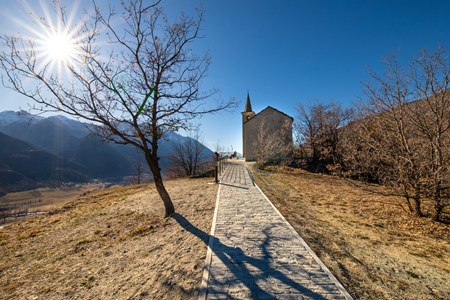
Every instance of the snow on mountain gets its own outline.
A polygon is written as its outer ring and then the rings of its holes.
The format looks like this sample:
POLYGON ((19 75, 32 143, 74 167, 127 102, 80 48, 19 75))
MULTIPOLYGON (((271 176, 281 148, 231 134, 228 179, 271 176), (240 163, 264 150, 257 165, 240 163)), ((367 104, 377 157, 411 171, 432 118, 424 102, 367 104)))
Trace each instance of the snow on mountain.
POLYGON ((6 126, 15 122, 20 121, 24 121, 31 122, 38 121, 44 119, 43 117, 32 115, 25 111, 13 112, 15 111, 2 111, 4 112, 0 112, 0 126, 6 126))
POLYGON ((66 128, 67 131, 74 135, 78 137, 81 137, 86 135, 90 132, 89 131, 88 127, 92 127, 92 125, 90 124, 84 123, 77 120, 71 119, 61 115, 57 115, 55 116, 51 116, 46 118, 45 120, 54 124, 61 127, 66 128))
POLYGON ((74 123, 80 123, 77 121, 75 121, 68 118, 64 116, 60 115, 55 115, 57 116, 51 116, 46 119, 55 120, 62 124, 69 125, 73 124, 74 123))
POLYGON ((10 124, 14 122, 19 120, 19 116, 17 116, 16 112, 12 111, 2 111, 4 112, 0 112, 0 126, 5 126, 10 124))

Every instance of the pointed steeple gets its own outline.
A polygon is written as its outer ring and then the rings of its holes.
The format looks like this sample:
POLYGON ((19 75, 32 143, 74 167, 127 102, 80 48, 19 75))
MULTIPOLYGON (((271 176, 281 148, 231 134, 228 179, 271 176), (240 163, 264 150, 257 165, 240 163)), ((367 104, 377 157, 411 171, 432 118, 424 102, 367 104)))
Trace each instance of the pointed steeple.
POLYGON ((245 108, 244 112, 252 112, 252 109, 250 100, 249 91, 247 94, 246 105, 245 103, 245 108))

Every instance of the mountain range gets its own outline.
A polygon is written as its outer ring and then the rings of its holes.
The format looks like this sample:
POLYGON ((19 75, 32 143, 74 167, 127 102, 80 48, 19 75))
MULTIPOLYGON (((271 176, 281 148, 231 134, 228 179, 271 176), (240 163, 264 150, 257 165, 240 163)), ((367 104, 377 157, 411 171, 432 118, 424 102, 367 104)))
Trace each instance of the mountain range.
MULTIPOLYGON (((105 141, 90 132, 94 125, 67 118, 59 115, 47 117, 35 116, 25 112, 4 111, 0 113, 0 194, 7 192, 58 184, 62 182, 86 182, 93 179, 98 179, 112 181, 120 181, 123 177, 133 175, 134 167, 139 161, 145 163, 142 152, 130 145, 121 145, 105 141)), ((174 133, 170 133, 164 138, 159 141, 160 164, 163 172, 170 165, 168 157, 174 144, 191 138, 174 133)), ((204 155, 212 155, 212 151, 204 145, 204 155)))

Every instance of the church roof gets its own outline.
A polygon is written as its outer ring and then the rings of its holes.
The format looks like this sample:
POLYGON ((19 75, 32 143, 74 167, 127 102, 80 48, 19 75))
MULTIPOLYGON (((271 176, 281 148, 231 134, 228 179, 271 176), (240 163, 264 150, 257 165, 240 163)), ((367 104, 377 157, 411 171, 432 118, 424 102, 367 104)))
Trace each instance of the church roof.
POLYGON ((294 120, 293 117, 292 117, 281 111, 271 106, 267 106, 267 107, 258 113, 257 115, 260 114, 266 110, 271 109, 289 118, 293 121, 294 120))
POLYGON ((293 117, 290 116, 285 113, 278 110, 279 109, 274 108, 271 106, 267 106, 267 107, 258 113, 256 114, 251 118, 244 122, 245 123, 249 122, 256 119, 260 119, 257 117, 260 117, 263 113, 264 112, 268 110, 272 110, 290 119, 292 120, 290 121, 294 121, 293 117))
POLYGON ((247 97, 245 107, 244 112, 252 112, 252 110, 250 98, 249 93, 247 93, 247 97))

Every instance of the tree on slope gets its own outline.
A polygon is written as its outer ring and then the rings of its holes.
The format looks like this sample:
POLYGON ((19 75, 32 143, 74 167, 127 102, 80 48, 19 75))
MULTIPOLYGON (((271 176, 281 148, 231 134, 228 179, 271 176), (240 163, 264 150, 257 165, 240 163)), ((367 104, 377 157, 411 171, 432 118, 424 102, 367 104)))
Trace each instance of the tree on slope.
POLYGON ((299 146, 308 150, 305 156, 309 156, 311 159, 309 164, 312 169, 319 169, 336 164, 340 163, 339 153, 337 149, 340 137, 340 128, 344 127, 351 119, 354 113, 352 109, 344 108, 338 103, 331 102, 329 103, 317 103, 307 107, 301 104, 297 108, 298 114, 296 120, 296 124, 295 128, 299 146))
POLYGON ((191 131, 186 139, 175 141, 172 147, 171 152, 168 158, 171 164, 169 170, 176 176, 190 176, 197 175, 208 170, 205 169, 211 164, 213 158, 206 155, 205 147, 202 143, 201 139, 201 134, 198 127, 191 131))
POLYGON ((443 221, 444 209, 450 205, 450 68, 447 52, 441 48, 433 52, 422 50, 406 68, 402 67, 395 56, 388 57, 385 61, 385 71, 382 76, 371 72, 372 81, 365 84, 366 102, 361 114, 361 118, 345 128, 339 149, 346 168, 355 175, 364 174, 398 190, 405 199, 410 211, 419 216, 423 216, 422 207, 423 200, 432 199, 434 204, 434 213, 432 217, 435 221, 443 221))
POLYGON ((106 12, 94 2, 92 9, 87 10, 79 23, 74 24, 72 16, 60 1, 55 1, 53 8, 57 22, 30 14, 37 31, 42 31, 36 38, 26 37, 22 34, 12 35, 3 35, 1 39, 0 64, 4 72, 3 84, 35 101, 37 110, 62 112, 97 124, 96 133, 108 140, 123 144, 130 144, 141 150, 153 175, 156 188, 164 204, 166 217, 176 210, 164 185, 159 164, 158 142, 166 133, 189 127, 190 121, 200 115, 229 108, 234 104, 230 101, 209 103, 208 99, 215 91, 201 91, 201 81, 206 75, 210 60, 208 53, 198 57, 192 50, 191 44, 200 38, 200 28, 203 18, 203 12, 199 10, 197 19, 182 14, 171 22, 158 3, 139 0, 121 1, 119 9, 111 7, 106 12))

